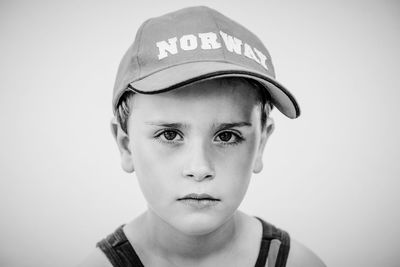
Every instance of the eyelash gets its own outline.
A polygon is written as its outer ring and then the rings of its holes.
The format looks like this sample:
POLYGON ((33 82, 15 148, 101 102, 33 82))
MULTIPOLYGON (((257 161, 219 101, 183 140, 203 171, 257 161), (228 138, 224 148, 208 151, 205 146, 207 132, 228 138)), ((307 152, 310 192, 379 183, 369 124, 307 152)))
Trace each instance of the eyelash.
MULTIPOLYGON (((173 144, 177 144, 181 141, 175 141, 175 138, 171 140, 166 139, 164 134, 168 132, 172 132, 178 136, 182 139, 183 138, 181 133, 177 130, 173 129, 163 129, 154 136, 155 139, 161 142, 166 143, 173 144)), ((217 137, 224 133, 228 133, 232 135, 229 140, 233 138, 232 137, 236 140, 235 141, 227 142, 221 140, 219 143, 226 146, 235 145, 237 145, 241 143, 245 140, 241 134, 235 131, 231 131, 225 130, 219 133, 215 136, 217 137)))
POLYGON ((169 140, 165 138, 163 138, 164 134, 168 132, 172 132, 174 133, 181 138, 183 138, 181 133, 178 131, 174 129, 163 129, 154 136, 155 139, 161 142, 165 143, 174 144, 178 144, 179 142, 180 141, 169 140))
POLYGON ((241 134, 235 131, 229 131, 225 130, 225 131, 220 132, 215 136, 217 137, 221 135, 221 134, 228 133, 232 135, 230 139, 229 140, 233 137, 236 140, 231 142, 226 142, 221 140, 220 144, 221 143, 223 145, 237 145, 241 143, 245 140, 241 134))

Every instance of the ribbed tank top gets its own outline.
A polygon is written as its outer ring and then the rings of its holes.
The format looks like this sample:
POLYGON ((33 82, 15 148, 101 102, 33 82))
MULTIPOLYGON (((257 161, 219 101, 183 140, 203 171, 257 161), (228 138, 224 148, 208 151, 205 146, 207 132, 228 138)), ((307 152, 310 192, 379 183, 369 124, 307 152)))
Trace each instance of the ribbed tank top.
MULTIPOLYGON (((286 266, 288 256, 290 247, 290 238, 287 232, 276 227, 257 217, 256 217, 262 224, 262 235, 259 253, 254 267, 282 267, 286 266)), ((122 225, 104 239, 97 243, 97 247, 106 255, 111 264, 115 267, 144 267, 144 266, 136 252, 123 231, 123 225, 122 225)))

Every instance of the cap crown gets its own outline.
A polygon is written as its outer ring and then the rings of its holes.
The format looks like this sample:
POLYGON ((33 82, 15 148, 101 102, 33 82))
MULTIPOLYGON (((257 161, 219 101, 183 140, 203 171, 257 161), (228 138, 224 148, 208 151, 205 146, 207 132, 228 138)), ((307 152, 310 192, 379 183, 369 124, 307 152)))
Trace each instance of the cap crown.
POLYGON ((276 77, 271 60, 270 54, 260 40, 251 31, 220 13, 210 8, 202 6, 182 9, 162 16, 150 19, 143 23, 138 31, 134 42, 125 55, 121 62, 114 90, 118 90, 122 86, 174 65, 203 61, 220 61, 253 68, 260 72, 267 72, 269 76, 276 77))
POLYGON ((300 110, 295 99, 286 88, 275 80, 275 73, 270 54, 258 37, 243 26, 211 8, 201 6, 186 8, 157 17, 148 20, 142 24, 137 33, 134 42, 125 54, 120 63, 114 88, 113 106, 114 112, 122 94, 128 90, 147 94, 158 93, 176 88, 200 80, 225 76, 239 76, 256 80, 265 87, 269 94, 272 102, 282 113, 291 118, 297 118, 300 114, 300 110))

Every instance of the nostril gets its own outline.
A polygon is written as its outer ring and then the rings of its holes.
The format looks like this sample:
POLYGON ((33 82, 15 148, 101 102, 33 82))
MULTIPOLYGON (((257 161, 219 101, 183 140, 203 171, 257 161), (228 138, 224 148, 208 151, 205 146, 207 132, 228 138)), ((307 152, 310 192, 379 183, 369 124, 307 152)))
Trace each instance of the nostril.
POLYGON ((183 175, 185 178, 189 178, 193 179, 197 181, 201 181, 207 179, 213 179, 214 175, 213 171, 209 170, 205 171, 183 171, 183 175))
POLYGON ((198 181, 211 180, 213 177, 213 175, 200 175, 198 176, 194 176, 190 177, 192 178, 196 181, 198 181))
POLYGON ((192 145, 190 150, 184 166, 182 172, 183 177, 193 179, 197 181, 201 181, 205 179, 211 179, 215 176, 214 172, 214 168, 212 158, 209 154, 208 149, 202 146, 196 146, 192 145))

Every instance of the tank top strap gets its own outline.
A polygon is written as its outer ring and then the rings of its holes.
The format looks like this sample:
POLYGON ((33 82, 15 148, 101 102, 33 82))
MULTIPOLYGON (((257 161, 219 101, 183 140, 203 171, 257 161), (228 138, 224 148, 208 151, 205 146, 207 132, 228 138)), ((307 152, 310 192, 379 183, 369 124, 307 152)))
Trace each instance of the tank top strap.
POLYGON ((290 248, 290 238, 289 234, 285 231, 278 228, 273 225, 268 223, 260 218, 256 217, 262 224, 262 237, 259 254, 256 263, 255 267, 266 267, 264 266, 273 267, 285 267, 287 260, 290 248))
POLYGON ((105 238, 98 242, 96 246, 106 255, 111 264, 115 267, 144 267, 135 251, 123 231, 123 225, 115 230, 115 232, 109 235, 105 238))
MULTIPOLYGON (((262 224, 262 237, 258 256, 255 267, 285 267, 286 265, 290 247, 290 238, 288 233, 261 219, 256 217, 262 224)), ((106 256, 110 262, 114 267, 144 267, 138 256, 123 231, 123 224, 111 234, 99 242, 96 245, 106 256)))

